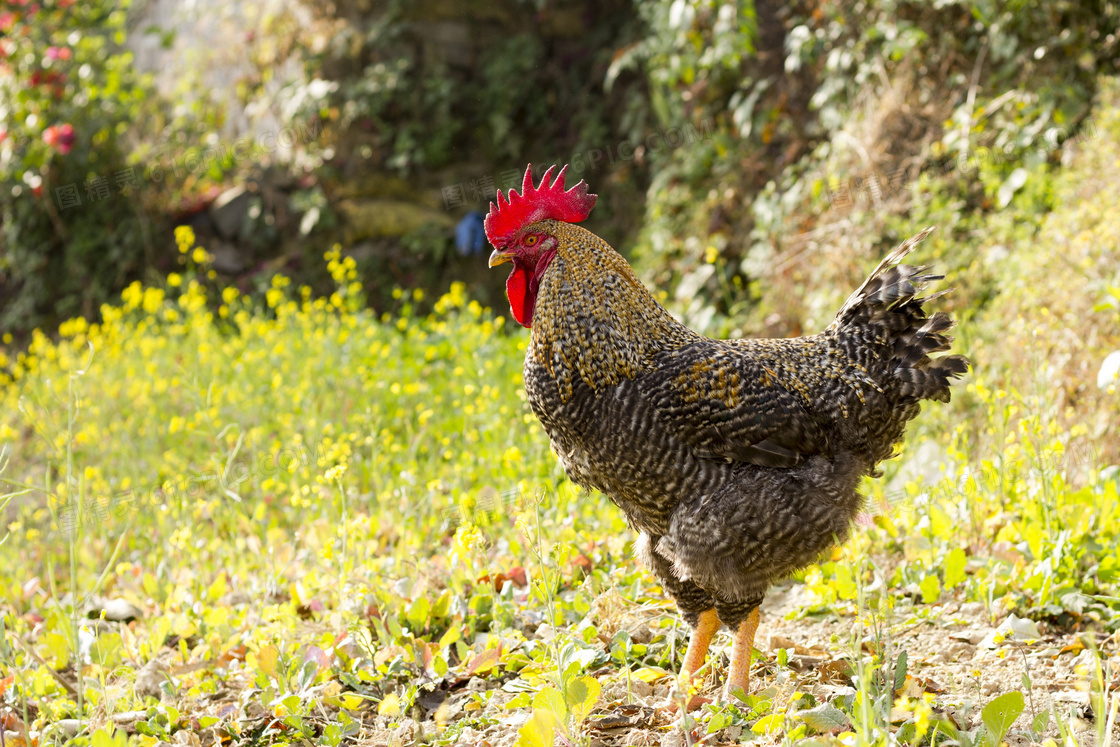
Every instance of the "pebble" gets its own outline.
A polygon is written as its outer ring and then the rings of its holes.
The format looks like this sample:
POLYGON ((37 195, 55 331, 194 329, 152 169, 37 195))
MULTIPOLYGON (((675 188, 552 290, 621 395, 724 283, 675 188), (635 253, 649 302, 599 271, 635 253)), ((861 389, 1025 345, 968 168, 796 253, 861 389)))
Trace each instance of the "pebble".
POLYGON ((987 611, 986 607, 983 603, 977 602, 965 602, 960 607, 960 614, 966 617, 986 617, 987 611))

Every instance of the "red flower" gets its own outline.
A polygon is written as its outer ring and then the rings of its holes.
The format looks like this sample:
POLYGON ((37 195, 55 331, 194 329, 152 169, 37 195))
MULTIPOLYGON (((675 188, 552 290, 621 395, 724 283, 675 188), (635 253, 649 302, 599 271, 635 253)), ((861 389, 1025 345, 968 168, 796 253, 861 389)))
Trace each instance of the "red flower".
POLYGON ((43 141, 63 154, 69 154, 75 139, 74 129, 71 124, 67 123, 66 124, 48 127, 43 134, 43 141))
POLYGON ((8 13, 0 14, 0 31, 9 31, 14 26, 16 19, 16 14, 9 12, 8 13))
POLYGON ((56 60, 67 60, 71 58, 72 52, 68 47, 57 47, 51 46, 46 50, 46 55, 49 59, 56 60))

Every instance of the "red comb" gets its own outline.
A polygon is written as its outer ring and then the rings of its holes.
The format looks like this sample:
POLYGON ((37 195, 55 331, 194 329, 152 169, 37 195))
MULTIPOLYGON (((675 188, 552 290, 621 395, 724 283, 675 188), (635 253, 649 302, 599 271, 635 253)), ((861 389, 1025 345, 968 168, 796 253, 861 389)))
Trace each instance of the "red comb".
POLYGON ((509 189, 508 198, 498 189, 496 204, 492 202, 484 223, 485 232, 490 243, 496 247, 503 246, 511 236, 524 226, 540 220, 553 219, 568 222, 579 222, 587 218, 596 202, 597 196, 589 193, 587 184, 582 181, 565 191, 566 164, 560 171, 553 182, 549 184, 555 166, 550 167, 544 174, 539 186, 534 188, 531 163, 525 171, 521 195, 514 189, 509 189))

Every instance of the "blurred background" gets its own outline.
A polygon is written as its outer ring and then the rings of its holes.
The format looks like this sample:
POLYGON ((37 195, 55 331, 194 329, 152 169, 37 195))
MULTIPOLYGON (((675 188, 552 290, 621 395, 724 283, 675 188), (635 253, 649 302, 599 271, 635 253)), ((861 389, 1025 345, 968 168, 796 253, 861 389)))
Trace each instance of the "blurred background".
POLYGON ((518 185, 524 167, 567 163, 601 198, 588 226, 622 251, 688 325, 713 335, 790 335, 819 330, 864 270, 891 245, 929 224, 940 229, 926 255, 958 283, 954 313, 966 323, 987 316, 994 341, 1025 311, 1051 305, 1045 283, 1071 306, 1075 344, 1055 360, 1069 360, 1071 403, 1111 347, 1118 306, 1113 264, 1064 256, 1063 241, 1078 230, 1054 213, 1081 198, 1061 194, 1114 178, 1096 168, 1070 176, 1078 154, 1109 167, 1119 9, 1109 2, 799 2, 692 0, 329 2, 5 2, 0 17, 0 325, 6 346, 26 344, 31 332, 79 315, 91 321, 133 281, 161 284, 167 276, 190 268, 204 285, 262 297, 277 271, 324 295, 334 287, 320 256, 333 246, 356 263, 363 297, 379 312, 394 308, 394 289, 420 289, 435 300, 456 280, 465 281, 469 296, 500 310, 504 304, 503 277, 486 270, 481 218, 497 189, 518 185), (202 250, 185 252, 172 236, 176 226, 190 226, 202 250), (1055 261, 1074 274, 1055 277, 1055 261))

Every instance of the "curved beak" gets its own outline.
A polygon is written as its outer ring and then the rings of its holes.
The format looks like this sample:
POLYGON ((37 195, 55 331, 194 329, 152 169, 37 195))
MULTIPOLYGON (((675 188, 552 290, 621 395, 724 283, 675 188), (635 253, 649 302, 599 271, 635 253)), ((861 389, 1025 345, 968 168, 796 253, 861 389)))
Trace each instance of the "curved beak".
POLYGON ((504 252, 496 248, 491 254, 488 261, 488 266, 492 268, 501 264, 511 262, 513 258, 513 253, 508 251, 504 252))

